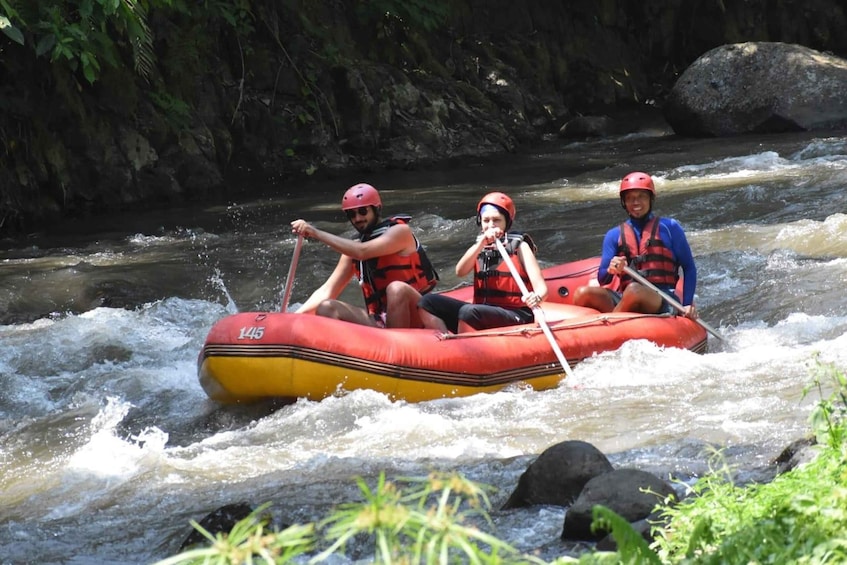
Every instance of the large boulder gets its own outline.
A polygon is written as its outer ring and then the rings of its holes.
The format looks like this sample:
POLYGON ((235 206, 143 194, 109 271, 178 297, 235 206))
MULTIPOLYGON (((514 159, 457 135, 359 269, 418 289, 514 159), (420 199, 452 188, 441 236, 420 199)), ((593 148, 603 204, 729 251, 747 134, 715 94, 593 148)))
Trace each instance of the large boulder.
POLYGON ((754 133, 840 129, 847 126, 847 60, 798 45, 773 42, 749 42, 721 46, 705 53, 686 69, 674 86, 664 107, 664 117, 676 134, 691 136, 723 136, 754 133))

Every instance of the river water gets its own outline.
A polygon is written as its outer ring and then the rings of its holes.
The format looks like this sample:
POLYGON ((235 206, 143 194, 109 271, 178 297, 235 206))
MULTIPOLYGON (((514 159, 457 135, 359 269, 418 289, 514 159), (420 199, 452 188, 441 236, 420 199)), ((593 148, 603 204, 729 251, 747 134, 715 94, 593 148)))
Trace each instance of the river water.
MULTIPOLYGON (((658 130, 621 138, 579 143, 552 140, 531 152, 434 170, 383 173, 302 184, 271 183, 264 196, 175 210, 76 222, 0 246, 0 563, 128 564, 154 562, 176 552, 191 529, 188 523, 225 504, 273 502, 272 513, 283 523, 320 519, 337 502, 356 499, 355 477, 426 475, 431 469, 456 469, 499 490, 493 497, 496 534, 525 550, 544 546, 555 555, 565 510, 548 506, 498 513, 528 464, 547 447, 568 439, 586 440, 608 454, 614 466, 633 466, 687 481, 709 470, 709 445, 722 449, 728 463, 742 472, 765 467, 786 445, 808 433, 807 416, 817 396, 802 397, 816 357, 847 368, 847 137, 828 134, 797 134, 687 141, 658 130), (541 392, 515 390, 410 405, 367 391, 289 405, 221 406, 207 400, 196 378, 196 359, 210 326, 223 316, 242 310, 277 309, 295 241, 286 226, 300 216, 338 234, 353 234, 338 209, 341 193, 354 182, 365 181, 380 187, 387 213, 408 213, 442 276, 442 288, 458 285, 452 267, 477 232, 472 216, 478 197, 497 188, 517 201, 516 227, 534 235, 542 267, 597 254, 605 230, 624 219, 617 197, 618 180, 633 169, 653 173, 658 186, 657 213, 677 218, 686 229, 700 270, 697 301, 702 317, 726 337, 701 355, 635 341, 581 363, 557 389, 541 392)), ((316 242, 304 244, 291 303, 301 302, 330 272, 338 256, 316 242)), ((343 298, 360 301, 359 291, 351 286, 343 298)))

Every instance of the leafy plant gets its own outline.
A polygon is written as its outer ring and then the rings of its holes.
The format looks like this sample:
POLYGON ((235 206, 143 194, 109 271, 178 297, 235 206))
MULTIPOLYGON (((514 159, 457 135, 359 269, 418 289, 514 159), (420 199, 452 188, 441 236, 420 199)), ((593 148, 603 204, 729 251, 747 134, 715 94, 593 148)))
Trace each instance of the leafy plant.
POLYGON ((250 0, 203 0, 198 2, 209 16, 221 19, 229 25, 239 37, 247 37, 254 33, 255 30, 253 24, 255 17, 251 8, 251 4, 250 0))
POLYGON ((205 0, 190 3, 185 0, 0 0, 0 30, 17 43, 29 48, 37 57, 48 56, 53 64, 66 65, 72 72, 80 71, 88 83, 93 84, 100 76, 104 64, 117 68, 123 66, 122 57, 127 47, 134 71, 147 80, 151 78, 156 62, 152 33, 148 25, 149 15, 153 10, 189 14, 196 20, 221 20, 241 37, 253 33, 253 16, 250 10, 250 0, 205 0))
POLYGON ((620 562, 647 565, 661 565, 659 558, 651 549, 643 537, 633 529, 629 522, 610 509, 602 506, 595 506, 592 511, 592 529, 600 529, 609 530, 617 545, 620 562))
POLYGON ((190 124, 191 114, 190 106, 184 101, 165 92, 159 91, 150 91, 149 95, 151 102, 161 109, 166 120, 173 131, 179 131, 185 128, 190 124))
POLYGON ((812 411, 809 418, 810 424, 819 444, 829 444, 832 448, 847 443, 847 427, 842 425, 847 414, 847 377, 832 364, 820 363, 819 354, 814 357, 813 372, 813 382, 803 390, 803 399, 807 396, 812 389, 817 390, 821 400, 812 411), (824 387, 825 383, 834 386, 834 390, 829 396, 825 397, 824 387))
POLYGON ((357 480, 365 499, 363 503, 344 504, 320 526, 327 527, 327 537, 334 542, 312 561, 318 561, 343 548, 350 539, 361 534, 373 535, 375 546, 375 561, 382 563, 405 562, 415 563, 458 562, 481 563, 503 563, 507 557, 517 558, 519 553, 509 545, 495 537, 465 523, 470 516, 479 516, 490 523, 487 511, 490 507, 485 488, 470 481, 456 473, 446 474, 434 473, 425 479, 404 479, 409 484, 418 486, 407 495, 393 483, 385 481, 384 473, 380 475, 376 488, 371 490, 363 480, 357 480))
POLYGON ((357 14, 360 20, 364 23, 383 22, 385 26, 389 21, 406 30, 416 29, 428 32, 438 29, 444 24, 449 13, 449 4, 443 0, 359 0, 357 7, 357 14))
POLYGON ((24 45, 24 37, 22 31, 10 21, 13 19, 19 20, 20 16, 18 13, 10 3, 10 0, 0 0, 0 24, 0 30, 8 37, 12 40, 21 45, 24 45))
POLYGON ((373 43, 369 51, 370 55, 376 58, 383 58, 393 65, 405 66, 404 60, 413 59, 413 51, 422 34, 436 31, 444 25, 450 13, 450 4, 443 0, 358 0, 356 7, 356 16, 359 23, 372 37, 373 43))
POLYGON ((732 483, 725 464, 718 473, 711 473, 697 482, 692 488, 693 495, 674 507, 666 508, 662 513, 669 523, 660 533, 654 546, 663 562, 731 564, 764 563, 840 563, 847 560, 847 459, 844 441, 847 436, 844 419, 845 376, 843 372, 817 362, 813 387, 822 392, 821 377, 832 379, 837 389, 827 398, 823 398, 813 412, 811 421, 828 440, 816 459, 806 465, 779 476, 769 483, 738 486, 732 483))
POLYGON ((264 563, 283 563, 288 562, 312 549, 314 541, 312 525, 294 525, 280 532, 266 532, 267 520, 263 515, 269 504, 261 506, 244 519, 238 522, 229 533, 213 535, 193 520, 191 524, 209 540, 211 546, 191 549, 171 558, 161 561, 156 565, 170 565, 200 563, 214 565, 252 563, 256 556, 264 563))
POLYGON ((232 564, 251 563, 256 556, 266 563, 287 563, 309 551, 322 539, 326 548, 310 558, 308 563, 316 563, 332 559, 333 555, 344 554, 352 540, 369 539, 373 541, 373 556, 369 561, 380 563, 441 563, 514 564, 544 563, 530 556, 524 556, 508 544, 468 523, 472 519, 480 519, 491 526, 489 514, 490 504, 486 492, 490 488, 473 483, 457 473, 433 473, 425 478, 398 479, 398 483, 387 481, 384 474, 380 475, 373 489, 361 478, 356 480, 364 498, 363 502, 342 504, 327 518, 316 525, 294 526, 276 534, 267 533, 258 515, 264 506, 236 525, 230 533, 214 536, 192 523, 211 543, 210 547, 193 549, 155 564, 168 565, 199 563, 232 564), (412 489, 404 492, 398 484, 412 489))
POLYGON ((171 0, 0 0, 0 27, 6 35, 21 45, 29 46, 37 57, 49 55, 51 62, 66 65, 73 71, 80 70, 87 81, 92 84, 98 79, 103 62, 116 67, 120 65, 120 44, 124 43, 129 46, 135 69, 141 76, 147 77, 152 69, 154 60, 151 35, 147 23, 147 12, 152 7, 170 5, 171 0))

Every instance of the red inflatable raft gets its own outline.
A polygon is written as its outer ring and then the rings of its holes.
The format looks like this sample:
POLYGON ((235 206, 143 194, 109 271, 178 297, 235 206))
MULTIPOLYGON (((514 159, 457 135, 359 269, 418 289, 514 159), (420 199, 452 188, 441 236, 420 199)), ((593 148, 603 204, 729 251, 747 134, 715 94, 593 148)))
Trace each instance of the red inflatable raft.
MULTIPOLYGON (((514 383, 524 383, 538 390, 556 387, 565 375, 552 346, 537 323, 454 335, 421 329, 376 329, 316 316, 276 312, 246 312, 225 317, 213 326, 197 361, 200 384, 211 399, 222 402, 239 402, 275 398, 290 400, 303 397, 316 400, 355 389, 368 388, 412 402, 495 391, 514 383)), ((661 346, 705 352, 708 334, 699 324, 678 315, 606 314, 570 304, 573 290, 595 278, 600 258, 591 258, 543 270, 548 287, 548 301, 543 304, 547 324, 571 367, 596 353, 616 349, 630 339, 647 339, 661 346)), ((472 287, 446 292, 463 300, 471 300, 472 287)))

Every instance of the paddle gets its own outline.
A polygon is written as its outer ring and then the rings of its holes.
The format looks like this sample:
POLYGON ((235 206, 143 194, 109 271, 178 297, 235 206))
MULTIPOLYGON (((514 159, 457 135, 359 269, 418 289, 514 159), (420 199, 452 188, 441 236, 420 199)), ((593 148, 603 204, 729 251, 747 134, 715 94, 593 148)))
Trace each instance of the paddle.
MULTIPOLYGON (((532 308, 535 318, 551 346, 567 376, 573 378, 573 373, 567 360, 558 345, 548 325, 543 311, 539 304, 532 308)), ((496 246, 501 256, 508 267, 514 279, 523 295, 527 295, 529 292, 524 282, 521 278, 511 258, 502 243, 499 239, 495 239, 496 246)))
MULTIPOLYGON (((654 291, 681 313, 685 311, 684 306, 667 293, 657 287, 630 266, 625 266, 624 271, 636 281, 654 291)), ((698 318, 694 320, 714 336, 723 341, 725 338, 707 323, 698 318)))
POLYGON ((303 235, 299 234, 296 242, 283 293, 280 311, 282 312, 286 312, 293 287, 294 277, 303 241, 303 235))

